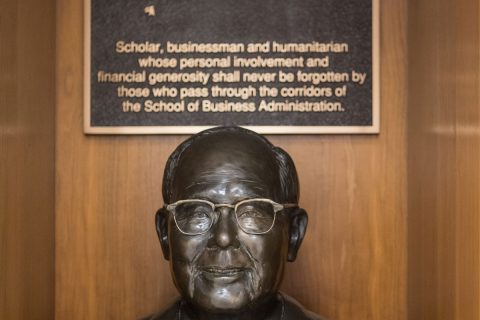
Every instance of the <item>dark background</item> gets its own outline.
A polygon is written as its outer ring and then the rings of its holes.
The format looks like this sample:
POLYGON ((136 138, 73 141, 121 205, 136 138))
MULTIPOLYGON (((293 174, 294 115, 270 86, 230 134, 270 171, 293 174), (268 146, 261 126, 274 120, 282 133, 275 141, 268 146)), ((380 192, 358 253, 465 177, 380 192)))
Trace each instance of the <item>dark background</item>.
MULTIPOLYGON (((112 1, 92 0, 91 43, 91 126, 154 126, 177 125, 292 125, 345 126, 372 126, 372 44, 371 37, 372 23, 371 0, 313 0, 281 1, 235 0, 135 0, 122 0, 112 1), (291 98, 287 100, 312 101, 319 100, 342 101, 346 112, 309 112, 201 113, 145 113, 123 113, 119 102, 125 99, 116 97, 116 88, 120 83, 97 83, 96 75, 98 70, 109 72, 123 72, 140 71, 137 61, 137 57, 145 57, 150 54, 116 54, 115 45, 118 40, 141 42, 159 42, 163 45, 166 41, 179 42, 202 42, 243 43, 272 41, 283 42, 345 42, 349 44, 349 53, 330 54, 330 67, 321 69, 305 68, 309 72, 321 72, 330 71, 351 73, 352 68, 358 72, 367 73, 367 80, 363 86, 352 85, 351 81, 347 83, 348 93, 345 98, 291 98), (150 17, 145 14, 144 7, 155 5, 156 16, 150 17)), ((285 56, 313 56, 322 57, 326 54, 290 54, 262 54, 262 56, 280 57, 285 56)), ((191 85, 182 83, 166 83, 167 86, 186 87, 191 85)), ((208 56, 213 57, 217 54, 205 55, 195 53, 181 55, 196 57, 208 56)), ((147 68, 145 71, 166 72, 170 69, 147 68)), ((260 54, 245 53, 238 56, 255 57, 260 54)), ((261 68, 249 68, 249 72, 262 72, 261 68)), ((288 86, 302 86, 310 83, 292 83, 288 86)), ((249 99, 258 103, 262 98, 256 96, 249 99)), ((147 84, 130 84, 131 88, 143 86, 147 84)), ((275 97, 277 103, 288 99, 280 97, 275 97)), ((212 101, 223 101, 227 99, 206 98, 212 101)), ((162 98, 165 101, 179 101, 175 99, 162 98)), ((242 101, 234 98, 226 98, 230 101, 242 101)), ((143 101, 129 97, 129 101, 143 101)), ((156 101, 160 98, 146 98, 156 101)), ((236 83, 231 86, 244 86, 236 83)), ((210 69, 201 69, 206 73, 210 69)), ((338 86, 344 83, 332 84, 338 86)), ((318 86, 330 85, 326 83, 318 86)))

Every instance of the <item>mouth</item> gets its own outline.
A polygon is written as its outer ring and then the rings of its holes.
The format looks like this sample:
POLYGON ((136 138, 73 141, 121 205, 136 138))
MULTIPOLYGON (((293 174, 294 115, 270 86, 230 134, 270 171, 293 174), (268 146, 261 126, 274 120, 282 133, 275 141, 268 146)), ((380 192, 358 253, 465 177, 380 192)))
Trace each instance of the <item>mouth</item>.
POLYGON ((206 279, 213 282, 227 283, 231 283, 243 277, 246 271, 246 269, 242 267, 238 267, 230 266, 226 267, 222 266, 209 266, 207 267, 201 268, 202 276, 206 279))

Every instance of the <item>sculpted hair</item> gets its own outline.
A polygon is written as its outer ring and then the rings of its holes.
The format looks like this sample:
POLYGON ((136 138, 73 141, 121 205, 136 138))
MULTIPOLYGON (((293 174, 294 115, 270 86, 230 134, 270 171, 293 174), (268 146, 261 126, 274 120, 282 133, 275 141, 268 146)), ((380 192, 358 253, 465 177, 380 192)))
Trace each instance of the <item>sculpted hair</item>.
POLYGON ((178 165, 185 151, 198 139, 208 135, 233 132, 234 133, 246 134, 252 136, 269 147, 277 163, 277 167, 279 175, 280 186, 284 203, 298 203, 299 197, 299 186, 298 177, 294 163, 289 154, 282 149, 273 145, 272 143, 262 136, 252 131, 239 127, 216 127, 201 132, 189 138, 179 145, 170 156, 167 161, 164 172, 162 190, 164 201, 167 205, 172 202, 172 197, 173 183, 178 165))

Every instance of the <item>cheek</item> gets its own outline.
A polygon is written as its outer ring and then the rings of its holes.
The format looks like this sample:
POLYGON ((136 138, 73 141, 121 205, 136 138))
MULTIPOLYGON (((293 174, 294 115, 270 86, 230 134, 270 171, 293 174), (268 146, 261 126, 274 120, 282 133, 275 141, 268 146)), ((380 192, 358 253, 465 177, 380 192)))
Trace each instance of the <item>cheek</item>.
POLYGON ((178 231, 176 227, 174 221, 172 225, 172 222, 169 227, 169 235, 170 253, 172 268, 176 269, 181 268, 191 268, 194 264, 198 257, 204 250, 206 246, 207 242, 206 236, 189 236, 185 235, 178 231))
POLYGON ((250 236, 241 236, 241 240, 254 262, 258 275, 263 286, 270 287, 278 285, 283 273, 283 267, 287 257, 288 240, 287 231, 285 228, 279 228, 266 235, 250 236))

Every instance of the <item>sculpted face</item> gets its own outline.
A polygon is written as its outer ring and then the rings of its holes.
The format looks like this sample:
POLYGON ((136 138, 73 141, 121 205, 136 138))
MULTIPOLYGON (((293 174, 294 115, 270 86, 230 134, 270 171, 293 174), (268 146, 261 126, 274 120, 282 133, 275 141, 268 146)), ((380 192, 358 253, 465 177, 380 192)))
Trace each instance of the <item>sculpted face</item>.
MULTIPOLYGON (((187 235, 179 230, 171 212, 163 211, 164 223, 156 226, 162 242, 162 229, 164 230, 162 247, 169 258, 174 281, 183 298, 200 310, 213 313, 237 312, 246 308, 251 309, 269 300, 277 291, 283 275, 284 264, 292 247, 291 240, 290 220, 286 209, 276 213, 274 226, 265 234, 248 234, 240 228, 233 208, 225 206, 216 207, 216 218, 208 231, 197 235, 187 235)), ((268 146, 254 138, 229 134, 219 138, 207 136, 196 142, 183 154, 174 178, 171 203, 181 200, 194 199, 207 200, 215 204, 234 204, 247 199, 267 198, 281 204, 282 200, 278 170, 274 157, 268 146)), ((294 245, 294 251, 299 247, 294 245)))

